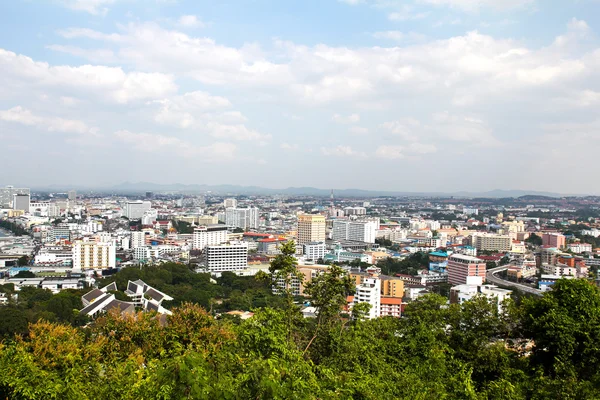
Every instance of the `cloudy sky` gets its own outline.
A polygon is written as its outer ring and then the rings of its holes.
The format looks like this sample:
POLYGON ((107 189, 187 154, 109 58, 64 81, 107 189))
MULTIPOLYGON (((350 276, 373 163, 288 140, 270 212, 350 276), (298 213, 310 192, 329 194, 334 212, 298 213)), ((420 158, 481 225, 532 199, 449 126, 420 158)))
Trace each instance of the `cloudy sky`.
POLYGON ((101 186, 126 182, 236 184, 272 187, 304 186, 413 191, 445 191, 505 189, 546 190, 565 193, 600 193, 596 186, 597 157, 600 147, 600 0, 307 0, 14 0, 0 2, 0 184, 31 185, 59 184, 101 186))

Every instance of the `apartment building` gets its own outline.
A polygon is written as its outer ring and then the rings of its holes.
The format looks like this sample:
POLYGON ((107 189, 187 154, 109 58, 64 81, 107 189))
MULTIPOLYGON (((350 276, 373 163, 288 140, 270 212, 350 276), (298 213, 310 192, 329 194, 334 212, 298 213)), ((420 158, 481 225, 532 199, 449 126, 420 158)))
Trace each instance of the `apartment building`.
POLYGON ((145 213, 147 211, 151 209, 151 201, 130 201, 125 203, 123 213, 124 216, 131 220, 141 220, 145 213))
POLYGON ((79 270, 102 269, 115 268, 116 266, 116 246, 112 243, 101 243, 85 241, 76 241, 73 246, 72 250, 73 256, 73 270, 79 270))
POLYGON ((512 238, 508 235, 501 235, 486 233, 477 233, 472 235, 472 245, 479 251, 492 251, 507 252, 511 251, 512 245, 512 238))
POLYGON ((544 246, 548 246, 560 249, 564 248, 566 244, 566 240, 565 236, 559 233, 544 233, 542 236, 542 245, 544 246))
POLYGON ((297 232, 299 245, 303 245, 307 243, 316 242, 325 242, 326 238, 326 221, 324 215, 306 214, 298 215, 298 227, 297 232))
POLYGON ((258 208, 227 208, 225 214, 225 221, 226 225, 230 227, 239 228, 244 230, 251 229, 258 229, 259 225, 259 215, 260 213, 258 208))
POLYGON ((448 282, 455 285, 466 284, 468 277, 480 277, 485 281, 486 271, 486 265, 484 261, 476 257, 459 254, 453 254, 448 260, 447 273, 448 271, 448 282))
POLYGON ((193 235, 193 249, 203 250, 206 246, 213 245, 217 245, 225 243, 228 241, 228 235, 227 225, 218 224, 217 225, 201 226, 195 229, 193 235))
POLYGON ((326 252, 326 246, 325 242, 313 242, 307 243, 303 245, 303 253, 305 257, 310 260, 315 260, 324 259, 326 252))
POLYGON ((353 221, 333 220, 332 239, 338 241, 342 240, 363 242, 368 243, 375 243, 377 227, 379 225, 374 221, 353 221))
POLYGON ((233 242, 228 244, 212 245, 208 245, 205 247, 206 253, 206 266, 211 273, 215 273, 227 271, 234 271, 246 269, 248 265, 248 244, 244 242, 233 242))

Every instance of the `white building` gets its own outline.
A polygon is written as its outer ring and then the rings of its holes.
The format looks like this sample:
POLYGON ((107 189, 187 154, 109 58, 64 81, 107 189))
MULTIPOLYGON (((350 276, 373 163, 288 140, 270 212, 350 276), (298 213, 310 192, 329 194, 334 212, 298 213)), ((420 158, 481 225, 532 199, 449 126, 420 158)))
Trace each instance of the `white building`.
POLYGON ((466 215, 478 215, 479 213, 479 209, 475 208, 470 208, 466 207, 464 208, 463 209, 463 213, 466 215))
POLYGON ((541 267, 544 273, 545 274, 559 276, 577 276, 577 269, 574 267, 570 267, 564 264, 555 264, 557 265, 549 264, 542 264, 541 267))
POLYGON ((502 289, 494 285, 477 285, 466 284, 462 285, 458 285, 451 288, 450 293, 450 300, 451 304, 461 304, 466 301, 473 299, 476 295, 483 295, 494 301, 497 305, 500 312, 502 309, 502 303, 511 296, 512 292, 511 290, 502 289))
POLYGON ((245 229, 243 230, 252 229, 259 229, 259 208, 227 208, 225 215, 225 221, 226 225, 231 227, 245 229))
POLYGON ((116 264, 116 249, 114 243, 100 243, 84 241, 76 241, 73 246, 73 270, 79 270, 100 269, 115 268, 116 264))
POLYGON ((368 277, 370 278, 365 278, 361 284, 356 286, 356 293, 351 306, 361 303, 367 303, 371 305, 369 312, 364 318, 371 319, 377 318, 380 316, 381 308, 381 280, 376 277, 368 277))
POLYGON ((375 243, 377 228, 377 223, 373 221, 349 221, 335 220, 333 222, 332 239, 338 241, 355 241, 369 243, 375 243))
POLYGON ((124 216, 131 220, 141 220, 145 212, 151 209, 151 201, 130 201, 125 204, 124 211, 124 216))
POLYGON ((345 207, 343 211, 346 216, 357 215, 365 215, 367 214, 366 209, 365 207, 345 207))
POLYGON ((155 222, 156 222, 158 215, 158 210, 154 209, 150 209, 145 211, 141 219, 142 226, 143 225, 151 225, 155 222))
POLYGON ((224 200, 224 206, 226 209, 229 208, 236 208, 237 206, 237 200, 234 198, 229 198, 224 200))
POLYGON ((218 224, 216 225, 201 226, 195 229, 194 228, 193 239, 193 249, 197 249, 202 250, 207 246, 212 245, 217 245, 225 243, 228 241, 228 234, 227 225, 218 224))
POLYGON ((568 249, 575 253, 579 254, 587 252, 592 252, 592 245, 587 243, 584 243, 578 242, 576 243, 572 243, 568 244, 568 249))
POLYGON ((315 260, 315 261, 324 258, 326 253, 326 246, 325 242, 311 242, 303 245, 303 253, 306 259, 315 260))
POLYGON ((247 243, 241 242, 233 242, 229 244, 215 245, 210 245, 206 246, 206 266, 211 273, 216 272, 232 271, 243 270, 247 268, 248 251, 248 247, 247 243))
POLYGON ((145 236, 146 236, 145 232, 139 231, 133 231, 132 233, 131 231, 130 242, 130 247, 131 249, 135 249, 140 247, 144 247, 146 245, 145 240, 145 236))

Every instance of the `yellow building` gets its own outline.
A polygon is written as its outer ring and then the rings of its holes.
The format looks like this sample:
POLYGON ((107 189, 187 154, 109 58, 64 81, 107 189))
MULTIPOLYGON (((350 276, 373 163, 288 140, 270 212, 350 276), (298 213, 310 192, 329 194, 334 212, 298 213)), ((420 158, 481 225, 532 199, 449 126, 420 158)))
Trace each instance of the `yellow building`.
POLYGON ((383 260, 389 257, 389 254, 385 252, 371 251, 367 251, 363 253, 365 254, 371 258, 371 264, 377 264, 378 261, 383 260))
POLYGON ((313 242, 324 242, 326 238, 326 218, 322 215, 306 214, 298 215, 298 244, 301 245, 313 242))
POLYGON ((392 297, 397 298, 404 298, 404 281, 398 278, 394 277, 384 276, 380 276, 381 281, 381 292, 382 296, 392 297))

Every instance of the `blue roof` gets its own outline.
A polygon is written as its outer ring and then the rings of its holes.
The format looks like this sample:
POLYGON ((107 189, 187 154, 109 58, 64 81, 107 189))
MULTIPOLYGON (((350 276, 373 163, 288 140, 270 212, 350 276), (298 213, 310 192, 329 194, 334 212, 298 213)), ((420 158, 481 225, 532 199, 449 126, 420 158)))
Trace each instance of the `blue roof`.
POLYGON ((436 252, 431 252, 430 255, 440 257, 448 257, 448 254, 444 252, 438 251, 434 251, 436 252))

